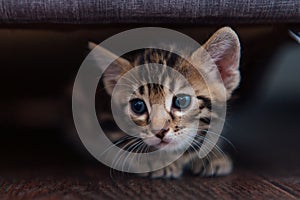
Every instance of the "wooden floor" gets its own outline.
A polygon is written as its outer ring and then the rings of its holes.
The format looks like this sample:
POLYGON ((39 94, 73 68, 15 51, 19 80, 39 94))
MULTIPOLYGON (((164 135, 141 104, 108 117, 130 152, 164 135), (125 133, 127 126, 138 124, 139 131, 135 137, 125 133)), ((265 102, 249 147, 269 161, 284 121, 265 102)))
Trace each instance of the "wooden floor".
MULTIPOLYGON (((82 145, 69 144, 77 135, 68 136, 65 131, 64 116, 61 109, 56 109, 56 104, 61 105, 61 96, 73 81, 79 67, 85 56, 87 37, 95 41, 100 41, 130 27, 99 27, 87 30, 67 29, 59 30, 45 29, 4 29, 0 30, 2 74, 0 87, 2 96, 0 106, 0 200, 5 199, 71 199, 165 199, 239 199, 272 200, 300 199, 300 133, 299 129, 300 97, 298 88, 300 84, 297 75, 299 71, 299 46, 290 39, 285 28, 281 30, 272 26, 250 29, 245 26, 238 29, 243 49, 241 66, 242 80, 237 96, 244 106, 229 107, 228 139, 233 143, 237 150, 239 164, 231 175, 225 177, 209 178, 194 177, 187 175, 179 180, 153 180, 138 178, 131 175, 114 172, 98 163, 92 162, 82 162, 89 154, 81 155, 76 148, 75 153, 71 149, 82 145), (277 59, 271 63, 268 59, 282 57, 275 53, 285 41, 298 51, 286 53, 290 56, 282 64, 287 71, 275 70, 283 68, 277 59), (262 78, 268 78, 268 73, 274 70, 280 74, 278 83, 269 86, 273 93, 266 89, 262 78), (288 81, 279 81, 285 76, 288 81), (265 99, 264 105, 257 102, 265 99), (294 62, 290 59, 294 55, 294 62), (280 163, 275 165, 273 161, 280 163)), ((216 29, 212 27, 207 30, 187 28, 176 28, 196 39, 204 39, 216 29)), ((71 101, 69 106, 63 105, 71 110, 71 101)))
POLYGON ((300 169, 279 171, 266 172, 266 170, 236 169, 233 174, 225 177, 209 178, 205 178, 195 177, 188 175, 179 180, 149 180, 111 171, 105 167, 97 166, 74 167, 70 166, 48 167, 24 169, 25 168, 0 170, 0 199, 173 199, 253 199, 257 200, 262 199, 300 199, 300 169))

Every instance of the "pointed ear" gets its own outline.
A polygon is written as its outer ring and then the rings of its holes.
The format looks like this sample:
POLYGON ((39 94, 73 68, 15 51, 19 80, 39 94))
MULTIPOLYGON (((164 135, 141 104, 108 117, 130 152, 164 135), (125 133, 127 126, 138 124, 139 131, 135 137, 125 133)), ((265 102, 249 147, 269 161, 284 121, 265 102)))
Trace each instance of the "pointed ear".
POLYGON ((116 84, 119 79, 122 75, 124 73, 130 69, 132 67, 130 63, 126 59, 119 57, 106 49, 92 42, 89 42, 88 45, 89 49, 94 51, 93 53, 95 57, 95 62, 96 60, 98 66, 101 68, 102 72, 104 71, 103 76, 103 80, 104 86, 108 94, 111 95, 116 84), (106 69, 105 68, 109 63, 111 60, 115 60, 106 69))
POLYGON ((237 35, 230 27, 225 27, 220 29, 216 32, 211 37, 203 46, 203 47, 210 56, 212 60, 217 66, 224 83, 226 89, 229 97, 233 91, 239 85, 240 79, 239 65, 240 57, 240 43, 237 35))

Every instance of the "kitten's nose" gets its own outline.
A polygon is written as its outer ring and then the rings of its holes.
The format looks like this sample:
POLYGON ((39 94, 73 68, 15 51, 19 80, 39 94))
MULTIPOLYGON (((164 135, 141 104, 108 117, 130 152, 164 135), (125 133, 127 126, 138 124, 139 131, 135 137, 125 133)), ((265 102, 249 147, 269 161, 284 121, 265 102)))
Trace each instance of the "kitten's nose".
POLYGON ((169 128, 166 129, 164 128, 158 131, 153 130, 153 132, 155 135, 157 137, 161 139, 163 139, 165 135, 166 135, 169 130, 169 128))

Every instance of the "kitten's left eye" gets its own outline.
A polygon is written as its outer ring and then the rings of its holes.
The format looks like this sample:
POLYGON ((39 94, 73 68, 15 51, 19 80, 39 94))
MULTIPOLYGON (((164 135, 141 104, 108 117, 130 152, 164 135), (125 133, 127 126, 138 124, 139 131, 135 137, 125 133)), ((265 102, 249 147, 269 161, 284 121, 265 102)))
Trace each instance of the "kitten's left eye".
POLYGON ((140 99, 134 99, 130 101, 132 111, 139 115, 140 115, 146 112, 147 109, 144 101, 140 99))
POLYGON ((173 105, 171 105, 175 108, 180 109, 184 109, 188 107, 190 105, 191 101, 191 96, 184 94, 179 94, 173 97, 173 105))

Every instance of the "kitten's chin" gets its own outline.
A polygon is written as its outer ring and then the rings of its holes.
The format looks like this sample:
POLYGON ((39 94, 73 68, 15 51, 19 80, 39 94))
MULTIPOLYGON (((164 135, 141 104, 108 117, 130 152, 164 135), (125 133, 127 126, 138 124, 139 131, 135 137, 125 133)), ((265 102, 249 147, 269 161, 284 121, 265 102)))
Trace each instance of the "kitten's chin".
POLYGON ((185 148, 178 145, 179 144, 173 141, 171 142, 160 142, 159 144, 152 146, 155 148, 159 150, 162 150, 170 152, 174 152, 178 153, 182 151, 185 151, 185 148))
POLYGON ((152 146, 158 145, 158 144, 162 142, 162 140, 156 137, 152 137, 148 138, 144 138, 143 140, 147 145, 152 146))
POLYGON ((145 143, 150 146, 157 150, 174 151, 178 150, 178 144, 175 144, 177 143, 171 140, 162 140, 158 138, 152 138, 150 139, 151 138, 144 140, 145 143))
POLYGON ((182 138, 173 138, 169 136, 169 137, 167 136, 162 139, 161 139, 154 136, 153 137, 143 138, 143 141, 148 145, 152 147, 157 150, 162 150, 169 151, 173 152, 173 151, 177 152, 178 151, 184 151, 189 147, 185 146, 190 144, 188 143, 192 141, 186 141, 186 139, 182 138))
POLYGON ((156 137, 150 137, 152 138, 148 138, 144 139, 144 142, 148 145, 154 147, 156 149, 161 149, 163 148, 168 149, 172 146, 173 149, 174 147, 174 145, 171 140, 163 139, 163 140, 156 137))
POLYGON ((153 145, 155 148, 160 149, 164 148, 168 149, 168 147, 173 146, 173 144, 168 142, 161 141, 161 142, 155 145, 153 145))

